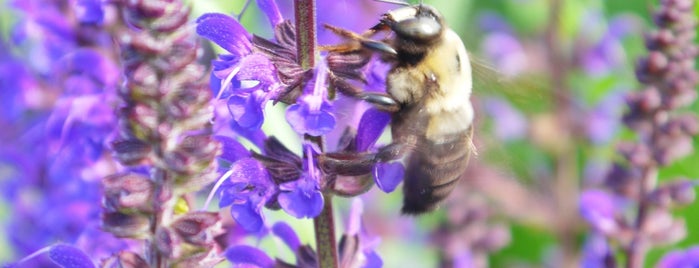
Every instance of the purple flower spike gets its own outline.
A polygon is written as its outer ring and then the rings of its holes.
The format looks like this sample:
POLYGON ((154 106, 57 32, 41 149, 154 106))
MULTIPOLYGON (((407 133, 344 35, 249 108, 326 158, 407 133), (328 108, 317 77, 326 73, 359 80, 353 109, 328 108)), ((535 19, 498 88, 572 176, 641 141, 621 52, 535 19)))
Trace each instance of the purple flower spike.
POLYGON ((390 121, 390 114, 384 112, 372 107, 367 110, 362 116, 362 117, 357 128, 356 145, 356 150, 360 152, 367 150, 374 145, 390 121))
MULTIPOLYGON (((260 250, 256 248, 250 246, 246 246, 235 246, 230 248, 226 250, 224 254, 226 258, 230 261, 235 264, 243 265, 242 267, 255 267, 266 268, 274 266, 274 262, 267 254, 260 250)), ((238 267, 242 266, 235 266, 238 267)))
POLYGON ((325 84, 327 76, 327 67, 324 60, 320 60, 314 83, 308 83, 313 86, 312 92, 307 91, 305 95, 300 98, 298 103, 291 106, 287 109, 286 118, 296 132, 302 134, 308 134, 312 136, 321 136, 330 132, 335 127, 335 119, 332 113, 333 109, 326 99, 327 88, 325 84))
POLYGON ((617 202, 613 196, 606 192, 598 190, 587 190, 581 194, 580 201, 580 214, 596 229, 605 234, 609 234, 617 231, 618 227, 616 220, 617 209, 618 205, 617 202))
POLYGON ((95 267, 90 258, 81 250, 73 246, 65 244, 57 244, 59 245, 52 246, 49 251, 49 257, 53 262, 61 267, 76 268, 90 268, 95 267))
POLYGON ((374 166, 373 175, 374 173, 374 179, 378 187, 383 191, 387 193, 394 191, 397 186, 403 179, 405 171, 403 165, 399 162, 394 162, 392 163, 379 163, 374 166))

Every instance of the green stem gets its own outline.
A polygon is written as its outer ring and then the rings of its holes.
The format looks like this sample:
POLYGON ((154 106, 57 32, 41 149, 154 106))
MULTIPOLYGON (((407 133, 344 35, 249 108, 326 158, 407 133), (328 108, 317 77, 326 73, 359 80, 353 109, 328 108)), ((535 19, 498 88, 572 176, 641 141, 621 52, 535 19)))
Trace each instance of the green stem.
POLYGON ((314 229, 315 229, 317 253, 319 262, 319 267, 324 268, 335 268, 339 267, 339 263, 335 236, 333 211, 332 198, 332 194, 328 193, 324 193, 324 206, 321 214, 314 219, 314 229))

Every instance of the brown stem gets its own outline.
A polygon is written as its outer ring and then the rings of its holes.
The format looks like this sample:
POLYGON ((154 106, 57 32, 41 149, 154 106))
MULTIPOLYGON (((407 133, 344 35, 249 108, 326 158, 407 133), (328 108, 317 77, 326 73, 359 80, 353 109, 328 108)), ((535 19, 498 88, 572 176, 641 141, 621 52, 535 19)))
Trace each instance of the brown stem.
POLYGON ((295 26, 297 30, 296 36, 297 52, 297 60, 300 66, 305 70, 309 70, 315 66, 316 42, 316 0, 295 0, 295 26))
MULTIPOLYGON (((305 70, 311 69, 315 66, 316 44, 316 0, 295 0, 294 8, 295 12, 296 30, 297 60, 300 66, 305 70)), ((339 260, 335 236, 334 221, 332 202, 333 195, 326 190, 332 185, 325 185, 325 180, 320 184, 324 186, 323 194, 324 200, 324 206, 321 214, 314 219, 314 225, 318 260, 320 268, 335 268, 339 267, 339 260)), ((314 137, 306 136, 305 139, 318 145, 321 151, 324 151, 322 137, 314 137)))

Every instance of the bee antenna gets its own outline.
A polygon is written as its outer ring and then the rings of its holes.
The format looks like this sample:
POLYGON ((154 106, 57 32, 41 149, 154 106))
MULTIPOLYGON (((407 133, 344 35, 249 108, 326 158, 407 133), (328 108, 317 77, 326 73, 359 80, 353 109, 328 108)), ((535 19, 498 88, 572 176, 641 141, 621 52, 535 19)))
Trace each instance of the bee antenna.
POLYGON ((405 6, 409 6, 411 4, 409 3, 404 1, 396 0, 375 0, 373 1, 380 2, 393 4, 405 6))

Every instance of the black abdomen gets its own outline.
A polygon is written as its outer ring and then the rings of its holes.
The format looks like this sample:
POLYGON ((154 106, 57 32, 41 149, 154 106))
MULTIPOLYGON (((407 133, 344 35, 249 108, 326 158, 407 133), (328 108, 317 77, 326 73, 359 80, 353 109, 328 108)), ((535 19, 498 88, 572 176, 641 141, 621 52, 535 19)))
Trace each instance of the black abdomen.
POLYGON ((418 138, 416 148, 409 156, 406 163, 406 171, 404 181, 404 201, 402 213, 407 214, 421 214, 435 209, 439 203, 447 197, 455 187, 459 179, 465 171, 471 151, 471 128, 463 133, 451 134, 445 137, 438 143, 423 137, 418 138))

